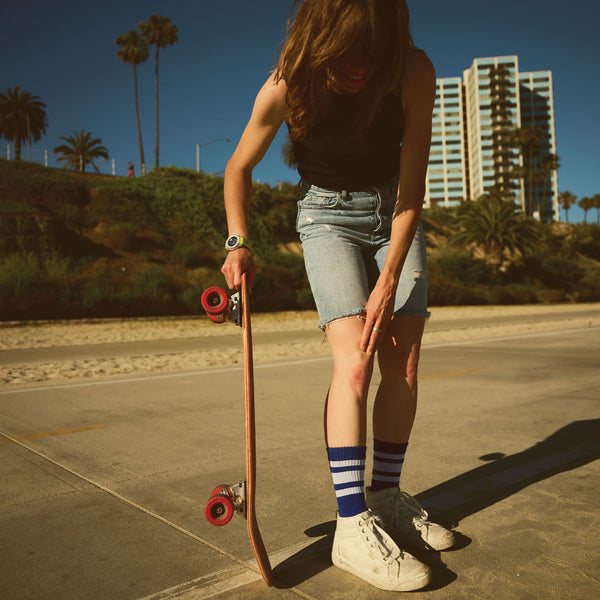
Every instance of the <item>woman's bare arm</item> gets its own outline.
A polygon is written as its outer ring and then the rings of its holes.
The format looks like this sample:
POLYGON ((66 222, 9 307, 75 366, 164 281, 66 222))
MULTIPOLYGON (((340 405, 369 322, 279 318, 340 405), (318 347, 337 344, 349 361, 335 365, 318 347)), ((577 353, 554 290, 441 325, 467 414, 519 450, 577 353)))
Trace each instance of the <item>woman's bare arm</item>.
MULTIPOLYGON (((234 153, 228 162, 225 173, 224 194, 229 234, 239 234, 248 238, 248 219, 252 186, 252 171, 264 156, 287 115, 286 86, 284 81, 276 82, 273 74, 263 86, 257 95, 251 116, 234 153)), ((241 282, 241 272, 247 272, 250 288, 253 283, 256 270, 250 251, 244 247, 228 253, 222 270, 230 289, 239 289, 241 282)))

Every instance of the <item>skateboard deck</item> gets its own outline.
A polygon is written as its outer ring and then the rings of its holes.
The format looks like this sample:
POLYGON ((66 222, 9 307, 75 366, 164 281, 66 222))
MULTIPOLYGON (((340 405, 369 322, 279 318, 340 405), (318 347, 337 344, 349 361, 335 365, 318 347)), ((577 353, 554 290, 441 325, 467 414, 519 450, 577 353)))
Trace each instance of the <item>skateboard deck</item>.
POLYGON ((251 323, 246 274, 242 274, 241 291, 229 298, 224 290, 216 287, 208 288, 202 296, 202 305, 210 319, 218 324, 231 320, 242 327, 244 368, 246 478, 237 485, 221 485, 213 490, 205 509, 205 516, 211 524, 218 526, 227 524, 235 512, 246 518, 249 540, 260 572, 267 585, 272 585, 272 572, 270 562, 260 532, 256 515, 255 503, 256 497, 256 438, 254 384, 251 323))

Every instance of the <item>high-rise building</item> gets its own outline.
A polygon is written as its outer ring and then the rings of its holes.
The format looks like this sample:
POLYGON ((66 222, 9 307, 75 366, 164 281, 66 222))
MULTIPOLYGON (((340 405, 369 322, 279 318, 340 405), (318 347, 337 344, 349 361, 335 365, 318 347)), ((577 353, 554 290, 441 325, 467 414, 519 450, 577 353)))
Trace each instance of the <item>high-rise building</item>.
POLYGON ((460 202, 464 198, 468 197, 467 184, 467 171, 464 132, 464 116, 462 86, 460 78, 437 79, 437 89, 432 126, 432 141, 430 153, 428 176, 426 181, 427 189, 426 193, 432 204, 437 204, 441 203, 447 206, 460 202))
POLYGON ((450 78, 438 79, 432 126, 432 140, 426 186, 425 206, 454 206, 464 199, 473 200, 490 191, 496 190, 506 197, 513 197, 524 212, 545 220, 558 219, 558 191, 556 171, 540 177, 539 168, 544 159, 547 167, 556 150, 551 72, 520 73, 517 56, 476 58, 470 68, 463 70, 463 78, 450 78), (542 135, 538 152, 534 159, 538 174, 537 179, 532 177, 527 158, 523 159, 512 138, 514 131, 531 125, 538 127, 542 135), (533 182, 530 189, 529 180, 533 182))

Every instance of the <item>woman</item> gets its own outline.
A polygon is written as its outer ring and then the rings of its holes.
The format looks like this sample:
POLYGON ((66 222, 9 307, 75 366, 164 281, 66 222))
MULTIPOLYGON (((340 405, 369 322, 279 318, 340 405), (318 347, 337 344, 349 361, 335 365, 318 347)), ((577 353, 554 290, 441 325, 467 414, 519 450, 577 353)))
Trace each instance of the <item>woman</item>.
POLYGON ((431 134, 431 115, 435 98, 435 71, 426 54, 414 47, 410 34, 408 11, 404 0, 304 0, 299 6, 280 57, 278 67, 258 93, 250 120, 225 172, 225 202, 229 229, 228 254, 222 269, 230 289, 238 288, 244 271, 251 286, 257 272, 247 240, 252 171, 264 155, 283 122, 287 124, 302 181, 297 224, 302 244, 307 272, 323 328, 332 350, 334 369, 325 409, 325 436, 339 511, 332 555, 333 563, 382 589, 403 590, 419 589, 430 581, 430 569, 401 549, 410 546, 441 550, 453 545, 453 533, 429 521, 424 510, 399 488, 400 473, 416 410, 418 361, 422 334, 427 316, 425 243, 420 221, 431 134), (376 351, 382 378, 373 409, 374 463, 372 482, 365 498, 366 415, 367 397, 376 351))

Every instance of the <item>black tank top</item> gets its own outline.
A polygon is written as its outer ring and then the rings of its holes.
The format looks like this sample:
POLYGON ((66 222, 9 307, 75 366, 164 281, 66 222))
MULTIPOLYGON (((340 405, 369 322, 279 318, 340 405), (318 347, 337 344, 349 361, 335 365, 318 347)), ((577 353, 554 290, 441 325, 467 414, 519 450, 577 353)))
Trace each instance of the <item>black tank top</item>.
POLYGON ((356 191, 384 183, 399 173, 400 151, 404 127, 404 118, 401 99, 397 96, 388 96, 383 99, 381 108, 375 116, 371 125, 364 136, 359 138, 354 133, 356 116, 360 107, 358 94, 332 94, 332 101, 326 112, 309 131, 305 139, 293 142, 294 153, 298 164, 298 171, 301 177, 312 184, 326 189, 356 191))

